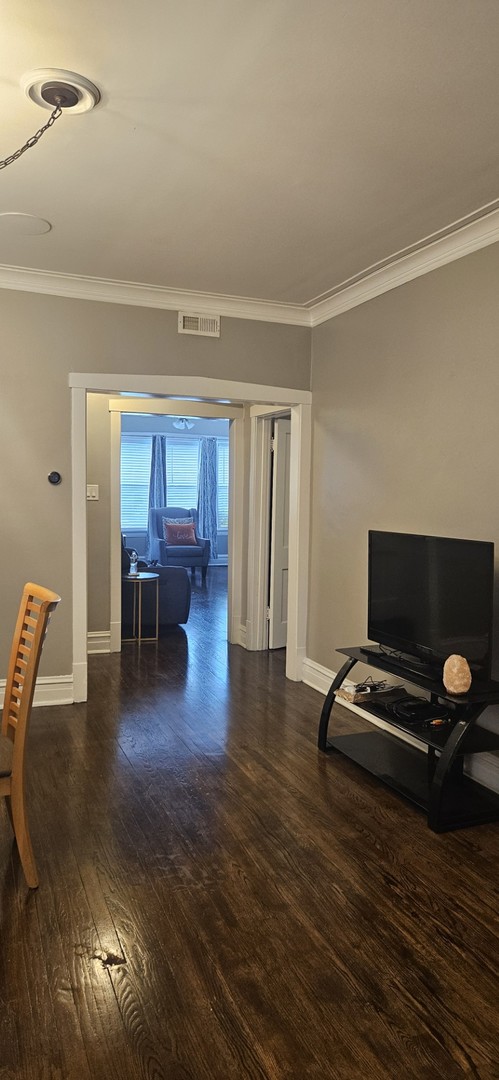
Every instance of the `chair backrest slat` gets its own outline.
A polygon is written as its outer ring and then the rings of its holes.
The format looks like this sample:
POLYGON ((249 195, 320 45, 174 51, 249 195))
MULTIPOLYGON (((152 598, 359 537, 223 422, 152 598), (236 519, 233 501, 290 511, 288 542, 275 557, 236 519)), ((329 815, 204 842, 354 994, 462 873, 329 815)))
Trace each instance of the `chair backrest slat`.
POLYGON ((31 707, 42 647, 51 613, 60 601, 60 597, 56 593, 30 582, 24 587, 11 649, 6 685, 1 730, 14 741, 14 752, 16 757, 23 752, 26 729, 31 707))
POLYGON ((1 726, 1 734, 10 739, 13 745, 9 772, 3 771, 0 781, 0 794, 9 800, 10 815, 21 863, 28 886, 35 889, 38 885, 38 875, 28 825, 24 794, 25 754, 26 739, 41 652, 50 615, 60 601, 60 596, 29 581, 24 588, 13 637, 9 661, 1 726))

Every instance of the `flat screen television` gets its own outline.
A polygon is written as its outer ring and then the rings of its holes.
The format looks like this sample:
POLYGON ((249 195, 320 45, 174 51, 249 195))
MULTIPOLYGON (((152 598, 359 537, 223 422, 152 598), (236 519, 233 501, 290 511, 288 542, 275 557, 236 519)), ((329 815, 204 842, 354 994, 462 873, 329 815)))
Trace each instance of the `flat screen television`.
POLYGON ((466 657, 474 677, 483 680, 490 678, 492 643, 494 544, 489 542, 369 530, 368 595, 368 638, 435 671, 453 653, 466 657))

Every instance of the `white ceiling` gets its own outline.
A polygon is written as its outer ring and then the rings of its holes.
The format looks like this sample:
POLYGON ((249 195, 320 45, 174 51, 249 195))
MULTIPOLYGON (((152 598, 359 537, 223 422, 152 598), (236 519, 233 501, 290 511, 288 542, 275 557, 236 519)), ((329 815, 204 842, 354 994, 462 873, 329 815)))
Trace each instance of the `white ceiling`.
POLYGON ((0 226, 0 264, 302 305, 328 294, 353 276, 499 199, 499 0, 207 0, 85 1, 40 0, 35 4, 1 0, 0 89, 2 108, 1 158, 8 156, 49 117, 23 96, 19 81, 31 68, 69 68, 96 82, 103 96, 100 105, 87 115, 63 115, 37 145, 0 173, 0 211, 37 215, 52 222, 52 231, 41 236, 11 235, 0 226))

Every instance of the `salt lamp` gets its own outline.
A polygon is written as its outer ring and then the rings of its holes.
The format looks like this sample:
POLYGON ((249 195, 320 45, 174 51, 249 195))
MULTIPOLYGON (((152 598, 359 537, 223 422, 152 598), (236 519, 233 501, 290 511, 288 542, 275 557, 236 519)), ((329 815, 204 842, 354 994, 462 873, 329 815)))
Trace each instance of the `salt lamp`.
POLYGON ((461 695, 467 693, 470 688, 472 681, 472 677, 469 665, 467 661, 464 657, 457 654, 452 654, 446 659, 443 669, 443 682, 445 687, 448 692, 454 695, 461 695))

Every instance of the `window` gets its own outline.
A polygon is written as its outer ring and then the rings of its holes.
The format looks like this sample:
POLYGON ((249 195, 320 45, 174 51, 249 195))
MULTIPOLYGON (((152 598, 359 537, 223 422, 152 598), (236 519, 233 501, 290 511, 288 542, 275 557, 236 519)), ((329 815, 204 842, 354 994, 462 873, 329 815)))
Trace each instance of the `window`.
POLYGON ((166 446, 166 461, 168 504, 182 506, 189 508, 197 506, 198 488, 199 450, 199 438, 191 438, 168 436, 166 446))
POLYGON ((217 440, 217 522, 219 530, 228 530, 228 495, 229 473, 229 439, 219 438, 217 440))
POLYGON ((147 529, 148 515, 152 439, 150 435, 123 434, 121 442, 121 527, 124 532, 128 530, 147 529))
MULTIPOLYGON (((152 439, 151 434, 123 434, 121 442, 121 527, 123 531, 147 530, 148 521, 152 439)), ((200 437, 166 436, 167 504, 188 507, 197 507, 200 437)), ((228 530, 229 438, 217 437, 217 521, 219 530, 228 530)))

